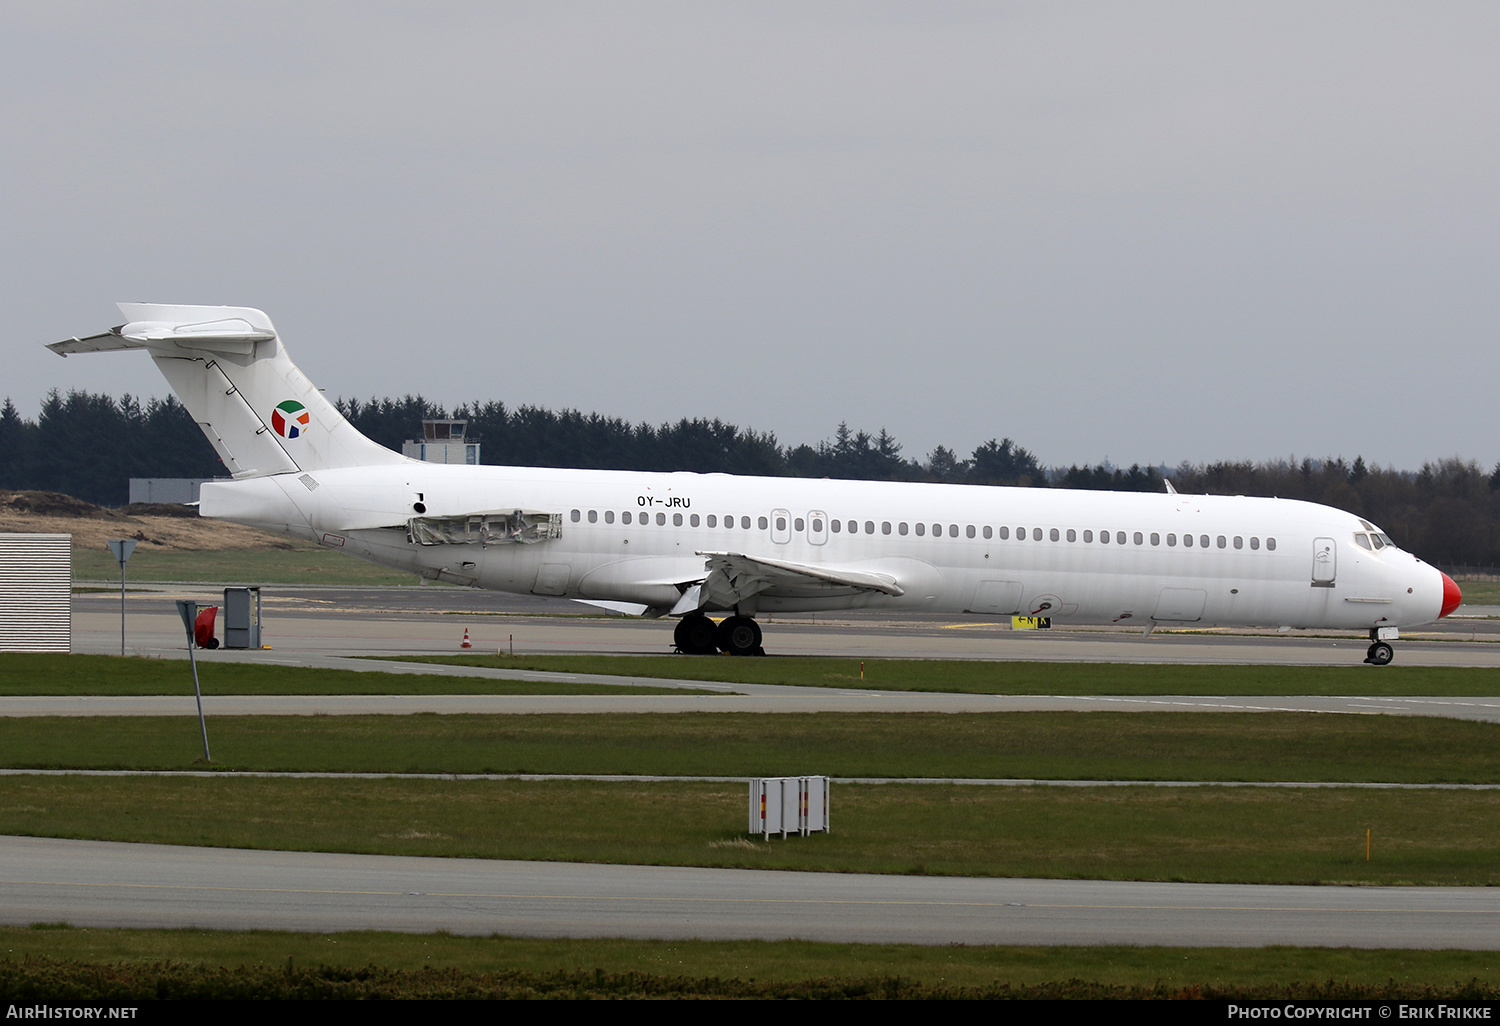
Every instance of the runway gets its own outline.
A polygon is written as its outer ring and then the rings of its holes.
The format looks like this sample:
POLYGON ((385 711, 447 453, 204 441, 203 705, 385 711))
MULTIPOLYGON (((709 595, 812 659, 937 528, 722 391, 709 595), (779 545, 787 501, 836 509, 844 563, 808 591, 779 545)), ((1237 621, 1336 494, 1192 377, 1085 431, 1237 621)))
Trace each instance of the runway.
POLYGON ((1298 887, 887 876, 268 852, 0 837, 0 922, 19 924, 62 919, 84 927, 193 927, 229 929, 434 931, 544 937, 709 938, 929 944, 1261 946, 1266 945, 1492 949, 1500 942, 1500 892, 1495 889, 1298 887))

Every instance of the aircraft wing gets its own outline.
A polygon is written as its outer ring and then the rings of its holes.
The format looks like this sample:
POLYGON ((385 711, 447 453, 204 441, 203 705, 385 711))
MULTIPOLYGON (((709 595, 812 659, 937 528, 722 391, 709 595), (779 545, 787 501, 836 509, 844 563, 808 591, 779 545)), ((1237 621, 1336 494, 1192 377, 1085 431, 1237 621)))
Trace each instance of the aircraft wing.
POLYGON ((703 581, 687 589, 671 613, 679 614, 705 608, 729 609, 754 595, 809 596, 840 592, 872 591, 893 596, 905 594, 894 576, 882 573, 798 563, 740 553, 701 551, 697 554, 705 557, 708 574, 703 581))

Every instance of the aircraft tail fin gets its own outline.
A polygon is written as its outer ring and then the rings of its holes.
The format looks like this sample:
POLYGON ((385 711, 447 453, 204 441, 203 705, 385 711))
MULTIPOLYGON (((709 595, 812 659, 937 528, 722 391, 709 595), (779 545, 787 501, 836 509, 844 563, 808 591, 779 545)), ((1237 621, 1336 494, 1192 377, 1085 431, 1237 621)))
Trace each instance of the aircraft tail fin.
POLYGON ((405 458, 361 435, 290 360, 268 316, 251 308, 118 303, 127 323, 97 335, 66 340, 47 346, 59 355, 145 348, 235 478, 254 477, 280 473, 405 462, 405 458))

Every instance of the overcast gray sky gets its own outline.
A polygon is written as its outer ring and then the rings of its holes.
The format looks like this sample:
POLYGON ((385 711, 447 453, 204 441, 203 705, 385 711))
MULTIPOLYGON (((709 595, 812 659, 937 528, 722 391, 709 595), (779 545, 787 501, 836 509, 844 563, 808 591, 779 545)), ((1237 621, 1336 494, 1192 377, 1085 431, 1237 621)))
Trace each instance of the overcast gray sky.
POLYGON ((1500 246, 1500 6, 1492 3, 524 3, 15 3, 0 5, 0 289, 7 319, 0 387, 30 417, 50 387, 163 396, 166 385, 140 353, 57 359, 40 344, 118 324, 115 300, 257 306, 269 312, 299 365, 332 396, 422 394, 447 405, 474 398, 584 409, 653 422, 704 415, 775 433, 784 444, 829 438, 838 423, 893 433, 911 457, 1009 435, 1050 465, 1342 455, 1405 468, 1454 454, 1495 464, 1500 246))

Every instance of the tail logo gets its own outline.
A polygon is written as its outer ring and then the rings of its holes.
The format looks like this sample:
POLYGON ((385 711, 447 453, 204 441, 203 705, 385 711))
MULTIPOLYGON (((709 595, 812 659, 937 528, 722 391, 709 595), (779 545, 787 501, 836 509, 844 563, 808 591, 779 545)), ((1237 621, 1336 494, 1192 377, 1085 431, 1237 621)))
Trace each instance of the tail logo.
POLYGON ((272 427, 280 435, 289 439, 297 439, 310 424, 310 414, 302 403, 292 400, 280 402, 272 412, 272 427))

